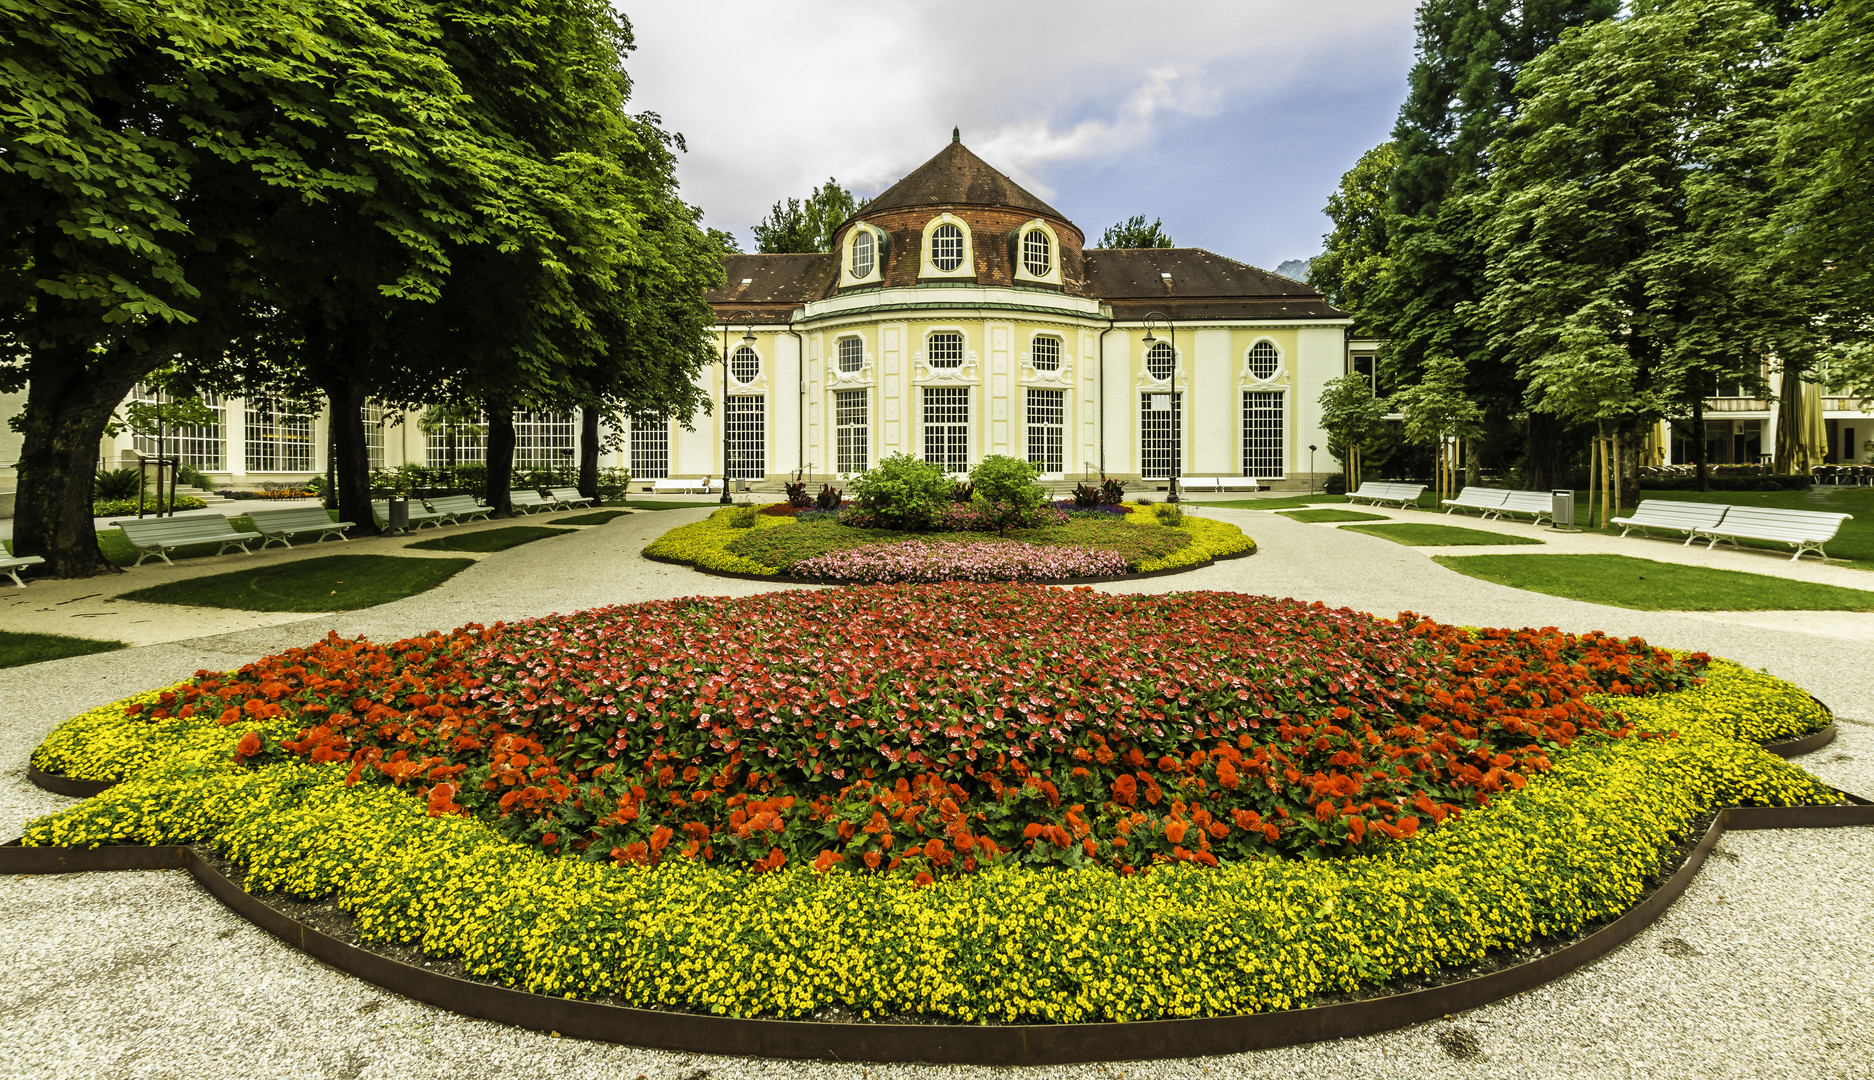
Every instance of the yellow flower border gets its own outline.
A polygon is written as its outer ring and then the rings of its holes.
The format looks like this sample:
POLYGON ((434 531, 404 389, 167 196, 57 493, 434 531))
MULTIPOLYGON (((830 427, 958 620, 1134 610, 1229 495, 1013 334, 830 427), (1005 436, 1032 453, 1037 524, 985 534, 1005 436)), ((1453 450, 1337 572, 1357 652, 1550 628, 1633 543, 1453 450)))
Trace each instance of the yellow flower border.
POLYGON ((249 729, 291 736, 293 724, 146 723, 107 705, 62 724, 33 754, 39 769, 130 778, 91 800, 28 824, 26 845, 208 844, 248 868, 247 888, 338 899, 367 940, 411 943, 460 961, 475 975, 543 994, 614 998, 622 1004, 794 1019, 835 1003, 866 1017, 921 1015, 961 1022, 1144 1020, 1274 1010, 1459 964, 1615 917, 1638 901, 1699 816, 1725 805, 1821 805, 1841 798, 1811 775, 1743 740, 1817 729, 1826 714, 1794 686, 1718 660, 1700 689, 1649 698, 1607 700, 1646 730, 1679 734, 1576 746, 1521 791, 1369 858, 1165 867, 1131 878, 1096 869, 1036 871, 1001 867, 920 887, 901 877, 793 868, 762 875, 674 859, 650 869, 555 858, 504 839, 478 820, 428 817, 424 803, 394 788, 343 785, 345 766, 279 762, 251 769, 231 763, 233 744, 249 729))
MULTIPOLYGON (((727 545, 747 531, 729 524, 727 516, 734 508, 714 511, 707 519, 673 528, 648 545, 643 552, 649 558, 688 565, 702 570, 761 576, 779 576, 778 569, 727 551, 727 545)), ((1138 573, 1158 572, 1191 566, 1255 550, 1255 542, 1236 525, 1187 514, 1180 525, 1170 527, 1190 535, 1193 542, 1162 558, 1143 563, 1138 573)), ((759 516, 755 528, 767 528, 796 525, 793 517, 759 516)))

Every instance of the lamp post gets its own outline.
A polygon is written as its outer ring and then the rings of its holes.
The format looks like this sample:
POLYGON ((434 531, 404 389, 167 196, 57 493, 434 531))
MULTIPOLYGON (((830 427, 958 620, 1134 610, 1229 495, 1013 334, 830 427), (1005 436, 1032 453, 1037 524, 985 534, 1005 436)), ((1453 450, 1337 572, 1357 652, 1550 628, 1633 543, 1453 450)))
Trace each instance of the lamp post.
POLYGON ((1154 321, 1163 323, 1167 329, 1173 365, 1169 381, 1170 389, 1172 440, 1171 466, 1169 471, 1167 503, 1179 503, 1181 499, 1179 485, 1182 463, 1182 431, 1180 402, 1178 396, 1177 378, 1179 371, 1179 363, 1175 347, 1175 328, 1170 319, 1161 312, 1153 311, 1145 315, 1146 333, 1142 341, 1146 344, 1148 362, 1150 352, 1157 339, 1152 335, 1152 325, 1154 321))
POLYGON ((1318 446, 1314 444, 1310 444, 1308 448, 1310 452, 1310 461, 1309 465, 1310 481, 1310 494, 1314 494, 1315 484, 1315 475, 1313 467, 1313 458, 1318 446))
POLYGON ((723 342, 722 363, 723 369, 722 418, 723 438, 722 471, 723 489, 719 502, 723 505, 730 505, 732 501, 729 481, 731 442, 729 426, 729 390, 730 386, 729 343, 730 322, 744 322, 745 332, 741 340, 746 345, 752 346, 756 340, 748 323, 752 318, 751 311, 737 311, 731 320, 725 320, 723 327, 723 342))

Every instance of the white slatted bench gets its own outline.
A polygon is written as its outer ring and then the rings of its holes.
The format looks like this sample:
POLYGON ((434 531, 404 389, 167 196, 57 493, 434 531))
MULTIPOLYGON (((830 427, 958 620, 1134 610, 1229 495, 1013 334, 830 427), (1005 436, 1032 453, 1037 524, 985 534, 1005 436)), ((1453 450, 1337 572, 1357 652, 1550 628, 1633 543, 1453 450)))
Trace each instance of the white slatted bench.
POLYGON ((1402 508, 1415 503, 1427 485, 1390 482, 1368 482, 1362 483, 1357 491, 1349 493, 1346 497, 1350 503, 1363 500, 1376 504, 1381 503, 1397 503, 1402 508))
POLYGON ((509 491, 510 510, 528 514, 553 509, 553 505, 536 490, 523 489, 509 491))
POLYGON ((1475 509, 1481 511, 1484 518, 1488 519, 1496 511, 1501 509, 1510 492, 1505 489, 1465 486, 1455 498, 1443 500, 1442 505, 1446 507, 1446 516, 1458 509, 1475 509))
POLYGON ((243 553, 252 553, 246 544, 261 539, 257 534, 234 530, 222 514, 207 514, 128 520, 113 523, 140 554, 134 566, 140 566, 145 559, 153 555, 174 566, 166 551, 189 545, 215 543, 220 545, 216 554, 225 554, 229 546, 238 546, 243 553))
POLYGON ((0 553, 0 573, 4 573, 10 577, 18 588, 25 589, 26 585, 20 576, 19 571, 26 567, 40 565, 46 561, 40 556, 8 556, 0 553))
POLYGON ((1762 540, 1789 544, 1794 550, 1791 561, 1797 561, 1805 552, 1813 551, 1826 561, 1828 557, 1822 545, 1835 537, 1843 521, 1851 519, 1853 514, 1740 506, 1729 506, 1722 520, 1716 525, 1698 529, 1689 538, 1709 538, 1708 551, 1721 541, 1735 543, 1741 539, 1762 540))
POLYGON ((442 523, 452 524, 472 520, 479 517, 487 520, 491 508, 480 506, 472 496, 466 495, 436 497, 428 500, 429 507, 438 516, 444 519, 442 523))
POLYGON ((1501 506, 1492 514, 1487 515, 1499 518, 1506 514, 1528 514, 1532 516, 1532 523, 1539 524, 1545 519, 1553 520, 1554 498, 1553 493, 1510 490, 1501 506))
POLYGON ((1623 526, 1622 537, 1627 536, 1630 530, 1639 529, 1642 535, 1649 535, 1647 529, 1660 529, 1686 533, 1686 547, 1700 531, 1717 526, 1730 508, 1724 504, 1643 499, 1630 517, 1612 517, 1611 524, 1623 526))
POLYGON ((1257 478, 1246 476, 1224 476, 1217 478, 1219 490, 1230 491, 1235 490, 1258 491, 1262 490, 1263 486, 1257 478))
POLYGON ((346 531, 354 525, 350 522, 334 522, 322 507, 299 507, 255 510, 246 515, 263 537, 262 550, 277 541, 290 548, 292 536, 317 533, 317 542, 322 542, 328 535, 349 541, 346 531))
POLYGON ((709 494, 721 492, 720 481, 707 478, 692 479, 667 478, 656 480, 651 489, 654 494, 709 494))
POLYGON ((1210 492, 1216 492, 1220 490, 1219 477, 1180 477, 1177 482, 1184 493, 1210 492))
MULTIPOLYGON (((418 530, 427 525, 438 528, 447 521, 448 515, 431 511, 415 500, 406 500, 406 521, 408 528, 412 531, 418 530)), ((388 527, 390 518, 388 500, 373 500, 372 505, 374 514, 381 523, 388 527)))
POLYGON ((575 488, 550 488, 547 493, 551 502, 562 508, 569 508, 589 506, 595 503, 595 499, 581 495, 575 488))

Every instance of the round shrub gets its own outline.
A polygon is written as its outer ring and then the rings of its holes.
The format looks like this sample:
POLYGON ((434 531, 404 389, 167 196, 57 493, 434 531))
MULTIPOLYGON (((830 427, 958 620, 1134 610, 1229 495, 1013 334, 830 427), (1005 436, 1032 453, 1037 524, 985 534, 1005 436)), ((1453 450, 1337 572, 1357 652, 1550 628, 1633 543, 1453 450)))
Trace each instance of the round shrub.
POLYGON ((1048 500, 1048 492, 1036 482, 1038 474, 1034 466, 1023 460, 1007 455, 989 455, 973 468, 969 474, 975 497, 983 502, 987 518, 999 532, 1031 523, 1048 500))
POLYGON ((956 486, 939 465, 899 453, 888 456, 873 468, 852 479, 848 485, 859 508, 865 512, 869 525, 904 530, 925 530, 931 528, 938 516, 951 501, 956 486))

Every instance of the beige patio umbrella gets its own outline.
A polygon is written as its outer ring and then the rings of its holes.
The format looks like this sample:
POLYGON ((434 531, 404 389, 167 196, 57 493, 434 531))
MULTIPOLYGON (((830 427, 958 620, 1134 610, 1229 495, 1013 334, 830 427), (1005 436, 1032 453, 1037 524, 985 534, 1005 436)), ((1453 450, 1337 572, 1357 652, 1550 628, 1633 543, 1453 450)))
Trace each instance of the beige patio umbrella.
POLYGON ((1780 379, 1775 456, 1776 472, 1803 476, 1822 463, 1826 438, 1819 383, 1802 379, 1794 369, 1785 368, 1780 379))

